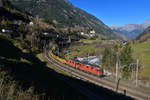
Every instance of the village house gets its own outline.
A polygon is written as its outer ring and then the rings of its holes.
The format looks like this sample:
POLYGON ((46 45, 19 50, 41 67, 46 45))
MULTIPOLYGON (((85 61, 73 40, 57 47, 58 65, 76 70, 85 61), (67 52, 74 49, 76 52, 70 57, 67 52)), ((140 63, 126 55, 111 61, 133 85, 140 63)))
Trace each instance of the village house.
POLYGON ((95 34, 96 33, 95 30, 90 30, 90 34, 95 34))
POLYGON ((83 35, 86 33, 82 32, 79 34, 83 35))

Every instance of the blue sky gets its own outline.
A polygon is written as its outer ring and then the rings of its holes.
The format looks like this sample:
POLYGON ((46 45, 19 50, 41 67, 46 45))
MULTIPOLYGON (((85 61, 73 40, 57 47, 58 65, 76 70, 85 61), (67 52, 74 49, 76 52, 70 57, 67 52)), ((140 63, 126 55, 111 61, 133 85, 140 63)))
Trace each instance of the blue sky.
POLYGON ((86 11, 91 14, 92 14, 98 18, 102 21, 107 25, 109 26, 112 25, 116 25, 133 24, 140 24, 149 19, 150 19, 150 0, 69 0, 73 5, 86 11))

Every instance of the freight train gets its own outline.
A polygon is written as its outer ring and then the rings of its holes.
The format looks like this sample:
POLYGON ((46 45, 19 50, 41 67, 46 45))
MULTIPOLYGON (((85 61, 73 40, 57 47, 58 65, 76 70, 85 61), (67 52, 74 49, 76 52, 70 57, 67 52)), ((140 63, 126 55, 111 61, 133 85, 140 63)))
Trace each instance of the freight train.
POLYGON ((60 58, 60 57, 55 55, 54 53, 53 55, 53 50, 55 49, 51 49, 49 52, 50 55, 62 63, 69 65, 69 66, 74 68, 85 72, 90 73, 97 76, 103 76, 104 74, 103 69, 97 66, 93 66, 85 64, 83 64, 80 62, 75 61, 67 59, 60 58))

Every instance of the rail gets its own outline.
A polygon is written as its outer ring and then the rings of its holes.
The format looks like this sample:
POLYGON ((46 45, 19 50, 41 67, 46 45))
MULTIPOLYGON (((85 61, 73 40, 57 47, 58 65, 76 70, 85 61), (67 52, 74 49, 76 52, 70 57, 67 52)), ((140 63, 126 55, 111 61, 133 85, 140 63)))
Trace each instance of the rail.
MULTIPOLYGON (((84 72, 82 72, 66 65, 66 64, 61 63, 58 59, 57 61, 57 57, 55 58, 53 53, 52 52, 47 54, 46 55, 48 58, 53 60, 53 63, 54 61, 56 65, 59 65, 64 68, 70 70, 71 74, 73 74, 75 77, 80 78, 80 79, 85 81, 85 80, 89 82, 93 83, 99 86, 102 86, 106 88, 110 89, 114 91, 116 91, 116 83, 113 81, 108 79, 100 78, 97 77, 84 72), (52 56, 51 54, 52 53, 52 56)), ((130 96, 136 99, 143 100, 150 100, 149 96, 150 94, 150 92, 142 91, 140 91, 132 87, 128 87, 128 86, 122 84, 118 89, 118 92, 123 94, 124 92, 125 91, 126 91, 126 95, 129 96, 130 96)))

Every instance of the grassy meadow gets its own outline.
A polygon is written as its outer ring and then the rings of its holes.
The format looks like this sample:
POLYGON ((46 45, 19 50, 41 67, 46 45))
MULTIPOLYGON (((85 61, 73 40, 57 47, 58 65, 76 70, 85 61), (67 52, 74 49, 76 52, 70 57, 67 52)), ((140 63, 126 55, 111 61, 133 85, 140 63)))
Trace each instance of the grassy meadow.
POLYGON ((150 79, 150 43, 146 42, 143 43, 135 44, 131 47, 133 47, 133 58, 135 59, 139 59, 140 60, 140 64, 145 67, 144 68, 143 70, 142 68, 140 75, 144 77, 146 77, 150 79))
MULTIPOLYGON (((70 47, 69 49, 70 53, 69 51, 69 57, 76 57, 74 56, 84 57, 88 56, 89 53, 90 56, 94 56, 99 55, 104 51, 104 47, 110 47, 114 45, 112 42, 101 40, 87 40, 83 39, 79 41, 81 42, 75 46, 70 47)), ((67 54, 66 56, 68 56, 67 54)))

